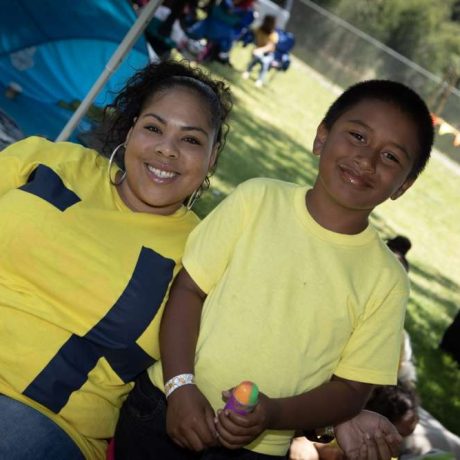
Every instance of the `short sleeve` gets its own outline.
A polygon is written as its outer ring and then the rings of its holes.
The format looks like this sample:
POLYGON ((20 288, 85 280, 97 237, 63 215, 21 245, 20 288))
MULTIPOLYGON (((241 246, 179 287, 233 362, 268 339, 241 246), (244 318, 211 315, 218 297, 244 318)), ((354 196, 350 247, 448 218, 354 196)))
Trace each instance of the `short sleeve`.
POLYGON ((359 321, 342 353, 339 363, 334 374, 340 377, 351 380, 374 384, 391 385, 396 384, 401 345, 401 341, 405 315, 405 307, 408 301, 408 290, 401 290, 400 286, 386 297, 383 302, 375 302, 374 306, 368 308, 359 321))
POLYGON ((214 209, 194 230, 189 237, 183 258, 183 265, 191 277, 204 292, 208 293, 222 276, 227 266, 245 223, 246 217, 246 209, 244 195, 245 186, 240 186, 214 209))
POLYGON ((42 151, 46 145, 55 145, 44 139, 37 137, 29 137, 29 138, 16 142, 0 152, 0 169, 1 173, 0 188, 0 197, 8 191, 12 189, 17 188, 26 183, 31 172, 39 162, 42 151))

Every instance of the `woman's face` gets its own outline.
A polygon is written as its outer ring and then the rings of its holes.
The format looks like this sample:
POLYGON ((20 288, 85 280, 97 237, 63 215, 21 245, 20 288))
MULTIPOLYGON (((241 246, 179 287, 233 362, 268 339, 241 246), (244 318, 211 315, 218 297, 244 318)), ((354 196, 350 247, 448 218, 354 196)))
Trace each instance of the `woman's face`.
POLYGON ((142 110, 127 136, 125 159, 126 178, 118 187, 119 194, 127 206, 134 211, 165 215, 171 214, 181 207, 184 200, 200 187, 215 161, 218 146, 214 143, 215 133, 211 123, 211 117, 208 104, 199 93, 185 87, 177 86, 155 94, 142 110))

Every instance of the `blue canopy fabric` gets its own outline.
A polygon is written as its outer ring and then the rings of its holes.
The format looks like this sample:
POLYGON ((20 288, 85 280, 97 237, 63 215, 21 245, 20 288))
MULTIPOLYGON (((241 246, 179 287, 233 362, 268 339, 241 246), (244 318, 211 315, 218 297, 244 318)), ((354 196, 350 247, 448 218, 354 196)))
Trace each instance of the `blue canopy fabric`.
MULTIPOLYGON (((79 102, 83 99, 99 76, 112 55, 137 18, 129 0, 0 0, 0 106, 18 125, 26 135, 38 134, 54 139, 69 119, 79 102), (12 99, 9 89, 14 88, 17 95, 12 99)), ((112 100, 114 93, 122 87, 128 77, 148 63, 148 53, 145 40, 142 36, 93 102, 97 106, 103 106, 112 100)), ((88 121, 83 120, 79 129, 88 129, 88 121)))

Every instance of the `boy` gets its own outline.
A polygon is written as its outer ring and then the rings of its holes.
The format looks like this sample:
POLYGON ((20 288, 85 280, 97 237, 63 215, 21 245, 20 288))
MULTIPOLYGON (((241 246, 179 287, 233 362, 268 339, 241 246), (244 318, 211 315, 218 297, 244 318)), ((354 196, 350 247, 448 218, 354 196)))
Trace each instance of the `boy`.
POLYGON ((162 358, 148 372, 155 385, 165 392, 167 400, 166 428, 173 442, 186 449, 201 450, 218 442, 225 447, 209 456, 194 457, 184 449, 182 457, 171 441, 151 440, 151 449, 161 454, 158 458, 284 458, 294 431, 339 424, 357 414, 363 407, 374 385, 395 385, 406 302, 409 289, 406 273, 368 222, 369 215, 376 206, 389 198, 396 199, 408 190, 428 161, 433 140, 433 127, 428 109, 418 95, 402 84, 390 81, 376 80, 359 83, 348 89, 332 104, 318 128, 313 147, 314 154, 319 156, 319 173, 312 188, 266 179, 255 179, 240 185, 190 236, 183 260, 184 268, 174 282, 163 319, 160 335, 162 358), (241 380, 252 380, 259 385, 262 395, 253 413, 243 416, 218 409, 223 406, 221 391, 236 386, 241 380))

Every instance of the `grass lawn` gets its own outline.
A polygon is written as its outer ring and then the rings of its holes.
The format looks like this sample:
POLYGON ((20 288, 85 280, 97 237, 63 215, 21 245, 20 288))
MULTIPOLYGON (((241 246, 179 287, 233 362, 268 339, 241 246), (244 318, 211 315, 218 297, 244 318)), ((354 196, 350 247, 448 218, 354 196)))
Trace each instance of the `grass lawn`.
MULTIPOLYGON (((438 154, 433 156, 426 170, 407 194, 398 200, 385 203, 374 212, 372 219, 384 238, 400 233, 412 239, 413 247, 408 253, 412 290, 406 322, 406 327, 412 339, 418 372, 418 388, 424 407, 453 432, 460 435, 460 371, 452 360, 437 349, 443 332, 460 306, 460 202, 458 190, 460 175, 458 165, 450 165, 438 154)), ((257 89, 252 80, 242 80, 240 75, 249 58, 248 50, 237 47, 232 56, 233 69, 212 63, 209 67, 216 75, 223 77, 231 84, 236 100, 228 143, 219 162, 219 171, 212 180, 212 189, 202 199, 197 209, 203 217, 239 183, 251 177, 272 177, 299 183, 312 184, 315 177, 317 162, 311 151, 315 130, 330 103, 335 99, 338 90, 302 62, 295 60, 287 73, 277 73, 265 88, 257 89)))

